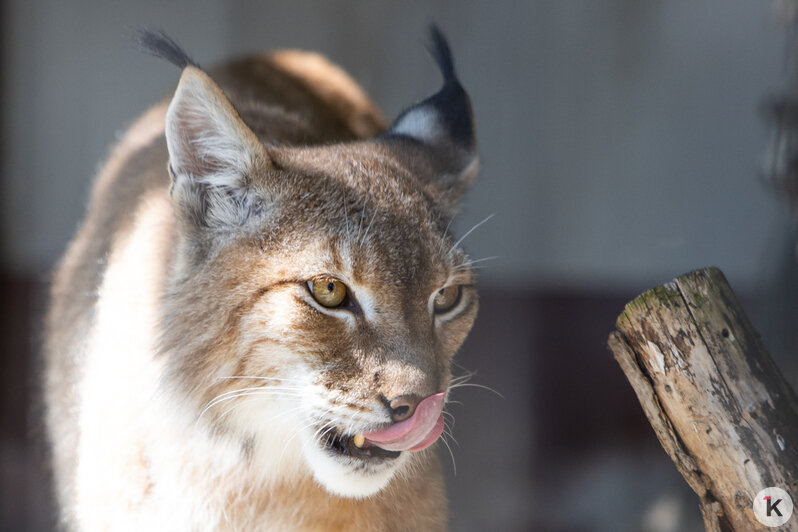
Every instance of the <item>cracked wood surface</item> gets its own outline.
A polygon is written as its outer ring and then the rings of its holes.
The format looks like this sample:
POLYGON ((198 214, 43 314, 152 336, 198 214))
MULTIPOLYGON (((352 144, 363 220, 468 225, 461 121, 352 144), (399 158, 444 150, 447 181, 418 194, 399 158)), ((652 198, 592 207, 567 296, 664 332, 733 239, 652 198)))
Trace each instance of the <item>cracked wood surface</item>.
POLYGON ((780 528, 766 528, 757 521, 752 510, 752 498, 763 488, 773 486, 784 488, 798 504, 798 401, 765 349, 720 270, 708 268, 691 272, 643 294, 625 306, 607 343, 633 388, 660 442, 690 486, 698 495, 706 529, 710 531, 798 530, 798 512, 780 528))

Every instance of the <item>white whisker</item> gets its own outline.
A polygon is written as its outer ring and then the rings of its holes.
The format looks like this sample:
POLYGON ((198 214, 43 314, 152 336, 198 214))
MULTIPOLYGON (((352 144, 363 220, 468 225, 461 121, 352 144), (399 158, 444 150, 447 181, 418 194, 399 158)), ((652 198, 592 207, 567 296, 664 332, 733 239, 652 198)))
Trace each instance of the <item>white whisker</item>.
POLYGON ((498 213, 492 213, 484 219, 476 224, 469 230, 459 239, 455 243, 449 250, 449 254, 467 237, 475 230, 495 216, 498 213))
POLYGON ((356 235, 355 241, 360 241, 360 237, 363 223, 365 216, 366 211, 365 206, 361 211, 361 215, 358 227, 357 237, 356 235))
POLYGON ((240 388, 221 393, 216 396, 209 402, 208 406, 213 406, 213 403, 218 400, 241 392, 258 391, 281 392, 298 392, 302 390, 302 388, 294 387, 285 387, 259 386, 257 387, 240 388))
POLYGON ((359 247, 362 247, 366 240, 366 238, 372 225, 375 220, 377 213, 376 209, 375 211, 370 222, 367 227, 362 238, 359 243, 359 247))
POLYGON ((343 198, 344 206, 345 217, 346 227, 346 232, 347 238, 351 238, 349 221, 348 214, 348 207, 347 202, 346 191, 344 191, 344 200, 343 198))
MULTIPOLYGON (((301 405, 278 413, 261 422, 262 425, 267 425, 289 414, 302 410, 303 406, 301 405)), ((227 416, 234 410, 250 400, 254 399, 257 394, 253 394, 253 395, 235 403, 221 414, 219 416, 219 420, 223 419, 227 416)))
POLYGON ((452 269, 454 271, 463 271, 469 269, 482 269, 486 267, 484 265, 476 266, 474 265, 485 261, 494 260, 500 258, 499 256, 491 256, 479 259, 466 261, 466 262, 459 264, 452 269))
POLYGON ((470 260, 465 264, 471 265, 485 261, 494 260, 501 258, 500 256, 487 256, 489 257, 485 257, 478 259, 470 260))
POLYGON ((317 423, 315 420, 307 424, 294 431, 292 435, 288 438, 284 444, 280 455, 278 459, 278 463, 281 463, 285 453, 291 441, 298 435, 305 430, 311 427, 317 423))
POLYGON ((499 392, 492 388, 488 386, 478 384, 466 383, 458 383, 460 384, 449 385, 449 391, 456 388, 467 387, 472 387, 484 389, 492 392, 498 396, 504 399, 505 397, 499 392))
POLYGON ((446 241, 446 236, 455 218, 454 215, 449 221, 443 233, 443 237, 440 244, 438 252, 441 253, 443 249, 443 246, 446 241))
POLYGON ((453 452, 447 441, 445 437, 442 437, 441 440, 443 442, 447 449, 450 455, 452 461, 453 469, 453 473, 455 477, 457 473, 456 467, 456 463, 453 452))
POLYGON ((474 372, 468 372, 464 374, 459 376, 453 377, 450 382, 450 386, 464 382, 466 382, 472 378, 475 374, 474 372))
POLYGON ((459 448, 459 443, 453 435, 453 429, 452 427, 445 424, 444 425, 444 429, 443 434, 447 435, 459 448))
POLYGON ((244 379, 261 380, 269 381, 288 382, 306 384, 306 381, 301 379, 291 379, 279 377, 248 376, 244 375, 237 375, 233 376, 220 377, 218 380, 244 379))
POLYGON ((296 392, 302 388, 287 388, 265 387, 253 387, 233 390, 220 394, 213 398, 205 407, 198 416, 197 421, 199 421, 208 410, 221 403, 243 396, 254 395, 273 396, 280 396, 293 398, 300 397, 296 392))

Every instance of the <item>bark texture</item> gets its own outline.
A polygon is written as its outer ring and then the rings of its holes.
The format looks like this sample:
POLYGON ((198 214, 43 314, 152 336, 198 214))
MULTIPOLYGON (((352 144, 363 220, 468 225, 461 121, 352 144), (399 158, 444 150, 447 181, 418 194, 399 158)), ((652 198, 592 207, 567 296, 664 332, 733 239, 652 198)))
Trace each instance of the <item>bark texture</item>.
MULTIPOLYGON (((757 521, 752 508, 753 497, 763 488, 773 486, 786 490, 795 502, 798 491, 798 400, 765 349, 721 271, 714 267, 689 273, 643 294, 628 304, 617 320, 617 330, 610 335, 609 346, 633 388, 660 442, 690 486, 698 495, 707 531, 736 531, 769 530, 757 521)), ((794 516, 778 530, 798 531, 798 517, 794 516)))

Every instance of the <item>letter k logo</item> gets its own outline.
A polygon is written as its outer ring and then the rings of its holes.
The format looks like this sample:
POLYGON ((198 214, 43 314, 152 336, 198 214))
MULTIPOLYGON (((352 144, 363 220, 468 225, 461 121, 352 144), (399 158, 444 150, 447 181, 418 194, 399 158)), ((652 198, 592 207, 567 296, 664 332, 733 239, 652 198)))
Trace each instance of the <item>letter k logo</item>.
POLYGON ((762 524, 768 527, 778 527, 783 525, 792 517, 793 511, 793 501, 789 494, 783 489, 776 487, 769 487, 761 490, 754 498, 752 502, 754 516, 762 524))
POLYGON ((774 511, 779 517, 782 517, 782 512, 778 509, 778 505, 782 502, 782 499, 777 499, 775 503, 772 503, 772 499, 771 496, 765 496, 764 499, 766 502, 766 514, 769 518, 774 511))

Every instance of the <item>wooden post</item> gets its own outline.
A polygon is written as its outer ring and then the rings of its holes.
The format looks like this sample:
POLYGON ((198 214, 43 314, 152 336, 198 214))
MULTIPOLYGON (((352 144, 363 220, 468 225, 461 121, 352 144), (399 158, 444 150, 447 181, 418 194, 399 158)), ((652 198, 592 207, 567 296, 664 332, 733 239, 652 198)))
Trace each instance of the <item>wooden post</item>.
MULTIPOLYGON (((735 531, 776 530, 759 524, 752 511, 753 497, 764 487, 779 487, 787 491, 798 506, 798 400, 769 356, 720 270, 708 268, 689 273, 643 294, 628 304, 616 322, 617 330, 610 335, 609 346, 633 388, 660 442, 690 486, 698 495, 707 531, 735 531)), ((798 531, 798 507, 796 514, 777 530, 798 531)))

